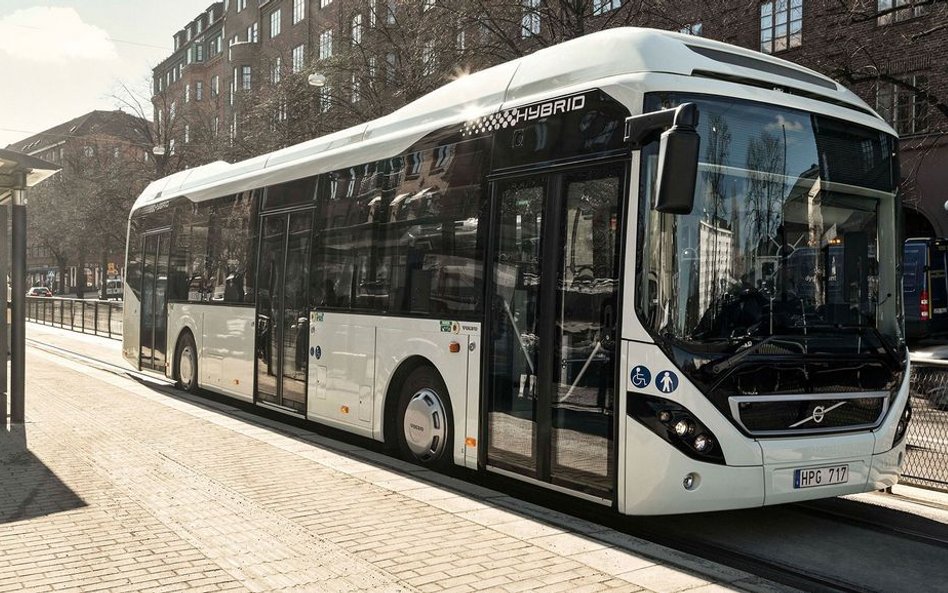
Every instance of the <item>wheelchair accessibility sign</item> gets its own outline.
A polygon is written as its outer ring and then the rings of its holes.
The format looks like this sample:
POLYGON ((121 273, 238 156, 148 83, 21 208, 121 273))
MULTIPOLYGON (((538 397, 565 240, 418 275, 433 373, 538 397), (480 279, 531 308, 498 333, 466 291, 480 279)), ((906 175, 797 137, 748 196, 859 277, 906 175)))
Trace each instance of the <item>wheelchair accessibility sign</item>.
POLYGON ((648 368, 641 365, 637 365, 632 369, 631 378, 631 382, 634 387, 641 389, 647 387, 651 381, 651 374, 648 368))

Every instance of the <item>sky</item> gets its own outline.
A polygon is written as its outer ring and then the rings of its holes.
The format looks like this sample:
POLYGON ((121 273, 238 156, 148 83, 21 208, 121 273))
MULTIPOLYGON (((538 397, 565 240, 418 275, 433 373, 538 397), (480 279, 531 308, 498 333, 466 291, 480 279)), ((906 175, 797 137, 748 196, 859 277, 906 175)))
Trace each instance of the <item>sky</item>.
POLYGON ((119 101, 114 97, 123 95, 122 85, 132 87, 147 98, 150 93, 151 69, 173 52, 173 35, 214 2, 208 0, 0 0, 0 148, 96 109, 107 110, 119 108, 119 101))

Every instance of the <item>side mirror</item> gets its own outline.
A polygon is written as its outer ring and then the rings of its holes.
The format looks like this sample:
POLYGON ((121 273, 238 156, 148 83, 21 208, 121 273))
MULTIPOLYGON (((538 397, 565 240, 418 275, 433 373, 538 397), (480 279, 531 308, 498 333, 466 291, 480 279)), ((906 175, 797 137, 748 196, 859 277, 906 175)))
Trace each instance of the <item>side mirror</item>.
POLYGON ((639 148, 654 140, 657 133, 663 129, 659 137, 660 145, 654 207, 657 211, 678 214, 690 214, 693 208, 700 144, 700 137, 697 132, 698 114, 697 106, 692 103, 685 103, 675 108, 631 117, 626 119, 626 140, 639 148))

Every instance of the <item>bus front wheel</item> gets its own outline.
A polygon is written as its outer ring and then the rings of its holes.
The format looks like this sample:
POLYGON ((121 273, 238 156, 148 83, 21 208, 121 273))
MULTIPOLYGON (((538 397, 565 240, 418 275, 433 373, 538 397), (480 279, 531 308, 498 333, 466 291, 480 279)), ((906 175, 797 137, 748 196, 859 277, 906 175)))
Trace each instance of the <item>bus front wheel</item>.
POLYGON ((198 372, 197 352, 193 337, 189 332, 186 332, 179 341, 176 364, 177 386, 182 389, 191 393, 195 393, 198 389, 197 370, 198 372))
POLYGON ((446 387, 437 372, 431 366, 420 366, 411 372, 400 388, 399 402, 396 429, 399 451, 405 459, 433 469, 443 469, 451 463, 453 437, 452 414, 446 387))

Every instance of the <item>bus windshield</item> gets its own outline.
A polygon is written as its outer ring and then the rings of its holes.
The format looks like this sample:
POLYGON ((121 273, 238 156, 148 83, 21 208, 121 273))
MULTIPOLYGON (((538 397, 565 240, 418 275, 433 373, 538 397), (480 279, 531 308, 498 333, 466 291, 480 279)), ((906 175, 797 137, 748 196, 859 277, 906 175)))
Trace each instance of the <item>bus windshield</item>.
POLYGON ((652 334, 683 348, 727 355, 782 336, 823 336, 823 341, 851 353, 865 348, 892 353, 902 342, 897 265, 902 250, 897 250, 895 140, 886 134, 820 115, 735 99, 657 94, 647 96, 647 111, 692 101, 699 107, 701 146, 693 212, 684 216, 658 213, 650 208, 658 150, 654 144, 643 151, 640 223, 641 256, 638 310, 652 334), (828 342, 824 337, 853 335, 828 342))

